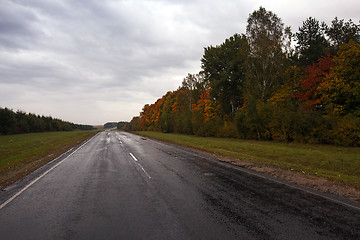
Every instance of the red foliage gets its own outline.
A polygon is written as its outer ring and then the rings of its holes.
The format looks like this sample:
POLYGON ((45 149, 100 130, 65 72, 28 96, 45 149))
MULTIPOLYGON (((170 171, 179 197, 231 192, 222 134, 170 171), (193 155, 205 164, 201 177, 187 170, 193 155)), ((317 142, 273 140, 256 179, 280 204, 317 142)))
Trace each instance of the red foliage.
POLYGON ((321 99, 318 94, 318 89, 320 85, 324 80, 327 75, 329 74, 330 70, 334 65, 333 58, 329 55, 320 58, 318 62, 311 65, 306 68, 306 72, 307 74, 304 78, 300 80, 300 91, 296 93, 294 97, 298 98, 302 102, 304 103, 306 107, 310 110, 316 107, 321 105, 321 99))

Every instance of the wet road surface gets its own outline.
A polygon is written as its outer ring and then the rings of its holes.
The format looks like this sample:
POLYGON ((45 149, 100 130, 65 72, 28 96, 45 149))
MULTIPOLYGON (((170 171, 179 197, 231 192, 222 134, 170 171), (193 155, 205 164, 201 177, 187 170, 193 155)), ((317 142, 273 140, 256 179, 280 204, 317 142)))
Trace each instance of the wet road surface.
POLYGON ((0 193, 0 239, 164 239, 348 239, 360 239, 360 208, 348 206, 258 175, 243 169, 219 162, 208 155, 123 132, 101 132, 86 143, 40 169, 25 179, 0 193), (10 198, 21 191, 14 199, 10 198))

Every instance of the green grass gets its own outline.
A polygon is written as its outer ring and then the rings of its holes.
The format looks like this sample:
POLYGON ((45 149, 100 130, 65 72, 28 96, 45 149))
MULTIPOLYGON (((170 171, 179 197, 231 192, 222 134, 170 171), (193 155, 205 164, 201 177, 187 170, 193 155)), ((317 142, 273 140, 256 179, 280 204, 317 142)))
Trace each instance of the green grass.
POLYGON ((208 138, 177 134, 168 134, 157 132, 136 132, 137 134, 190 147, 231 157, 251 162, 269 164, 288 169, 293 169, 296 171, 303 171, 326 178, 353 185, 360 189, 360 148, 341 147, 326 145, 315 145, 291 143, 266 142, 258 141, 248 141, 235 139, 221 138, 208 138))
POLYGON ((11 135, 4 135, 0 136, 0 186, 6 186, 26 175, 27 173, 32 171, 71 148, 77 145, 98 132, 96 131, 70 131, 68 132, 53 132, 35 133, 11 135))

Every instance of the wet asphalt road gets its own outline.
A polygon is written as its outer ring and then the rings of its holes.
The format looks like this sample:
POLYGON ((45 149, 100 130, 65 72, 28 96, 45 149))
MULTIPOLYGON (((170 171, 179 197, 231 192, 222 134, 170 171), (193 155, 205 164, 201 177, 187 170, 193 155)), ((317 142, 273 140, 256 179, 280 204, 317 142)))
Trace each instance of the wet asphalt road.
POLYGON ((360 239, 360 210, 330 200, 253 174, 249 171, 218 162, 207 155, 194 151, 162 143, 124 132, 102 132, 82 146, 47 165, 20 182, 0 193, 0 205, 17 192, 42 174, 46 174, 0 210, 0 239, 173 239, 356 239, 360 239))

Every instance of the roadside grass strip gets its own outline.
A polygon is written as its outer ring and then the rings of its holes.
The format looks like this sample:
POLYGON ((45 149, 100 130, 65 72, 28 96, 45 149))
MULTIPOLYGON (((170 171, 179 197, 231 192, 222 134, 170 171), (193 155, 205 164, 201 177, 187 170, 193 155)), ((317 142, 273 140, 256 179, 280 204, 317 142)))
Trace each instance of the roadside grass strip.
POLYGON ((0 136, 0 189, 4 188, 9 185, 19 180, 39 167, 45 164, 68 150, 84 141, 97 133, 99 131, 71 131, 67 132, 51 132, 35 133, 11 135, 4 135, 0 136))
POLYGON ((231 157, 250 162, 274 165, 283 168, 289 169, 300 172, 304 172, 348 184, 353 185, 355 188, 360 189, 360 148, 343 147, 328 145, 316 145, 293 143, 286 143, 242 140, 236 139, 203 137, 147 131, 140 131, 134 133, 144 136, 185 146, 209 152, 231 157))

